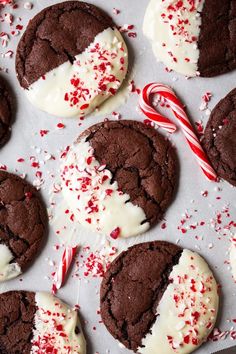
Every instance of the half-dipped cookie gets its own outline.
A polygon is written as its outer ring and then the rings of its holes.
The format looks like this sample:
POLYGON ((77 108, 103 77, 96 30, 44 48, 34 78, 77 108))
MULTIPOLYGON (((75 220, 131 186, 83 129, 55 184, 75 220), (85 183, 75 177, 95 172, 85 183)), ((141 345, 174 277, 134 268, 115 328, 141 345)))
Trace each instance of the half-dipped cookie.
POLYGON ((13 100, 8 88, 6 85, 5 80, 3 80, 0 76, 0 146, 2 146, 8 141, 10 134, 11 130, 12 116, 13 106, 12 108, 13 102, 13 100))
POLYGON ((176 156, 170 142, 164 139, 155 129, 140 122, 128 120, 110 121, 97 124, 86 130, 70 148, 61 169, 62 185, 63 194, 69 209, 75 218, 82 224, 96 231, 110 236, 114 238, 132 236, 144 232, 159 221, 172 199, 177 180, 176 156))
POLYGON ((205 261, 196 253, 167 242, 155 241, 136 245, 123 252, 113 261, 105 275, 101 287, 101 313, 102 319, 109 332, 124 345, 129 349, 142 354, 188 354, 194 351, 207 339, 215 324, 217 316, 219 299, 217 289, 217 284, 211 271, 205 261))
POLYGON ((204 145, 210 160, 219 177, 224 179, 236 187, 236 147, 235 143, 236 133, 236 89, 234 89, 224 98, 218 103, 212 112, 205 130, 204 141, 204 145))
POLYGON ((116 93, 127 73, 128 61, 127 47, 120 33, 109 16, 93 5, 79 1, 67 1, 46 8, 34 17, 29 23, 26 30, 19 43, 16 58, 16 70, 18 79, 28 98, 35 106, 49 113, 60 117, 83 116, 91 112, 105 100, 116 93))
POLYGON ((86 354, 86 344, 79 320, 77 311, 72 309, 60 300, 52 295, 43 292, 12 291, 0 294, 0 350, 1 354, 37 354, 41 353, 76 354, 86 354))
POLYGON ((36 257, 41 247, 46 234, 47 226, 47 211, 37 191, 31 185, 21 178, 17 176, 4 171, 0 171, 0 282, 6 280, 13 278, 24 272, 29 265, 36 257))
POLYGON ((236 40, 234 35, 236 28, 236 6, 235 1, 231 0, 200 0, 193 1, 187 0, 180 1, 176 0, 150 0, 144 19, 143 29, 146 36, 151 42, 154 53, 158 60, 162 62, 170 69, 174 70, 187 76, 199 76, 210 77, 225 73, 236 68, 236 40))

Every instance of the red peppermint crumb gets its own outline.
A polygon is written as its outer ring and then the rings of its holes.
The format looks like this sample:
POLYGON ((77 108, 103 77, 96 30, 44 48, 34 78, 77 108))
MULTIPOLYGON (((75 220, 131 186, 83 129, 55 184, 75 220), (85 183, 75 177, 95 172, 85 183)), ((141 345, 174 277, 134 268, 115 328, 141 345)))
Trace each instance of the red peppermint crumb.
POLYGON ((113 192, 113 190, 111 189, 106 189, 106 191, 105 191, 107 196, 111 196, 113 192))
POLYGON ((184 338, 184 342, 185 344, 189 344, 190 342, 190 336, 188 335, 187 334, 184 338))
POLYGON ((18 157, 17 162, 21 163, 25 161, 23 158, 19 158, 18 157))
POLYGON ((166 229, 167 226, 165 222, 161 224, 161 228, 164 229, 166 229))
POLYGON ((40 133, 41 137, 42 137, 48 134, 49 132, 49 130, 40 130, 40 133))
POLYGON ((38 168, 39 167, 39 163, 37 161, 33 161, 31 164, 32 167, 34 168, 38 168))
POLYGON ((25 196, 27 199, 31 199, 33 195, 32 192, 27 192, 26 191, 25 196))
POLYGON ((57 126, 58 129, 62 129, 66 127, 65 126, 63 123, 58 123, 57 126))
POLYGON ((135 32, 129 32, 128 35, 128 37, 132 38, 136 38, 137 37, 137 33, 135 32))
POLYGON ((87 109, 89 106, 89 104, 84 104, 82 105, 81 105, 80 109, 83 110, 87 109))
POLYGON ((93 156, 91 156, 87 158, 87 164, 90 165, 91 164, 93 160, 93 156))
POLYGON ((16 29, 21 30, 23 29, 23 26, 19 24, 17 26, 16 24, 16 29))
POLYGON ((223 120, 223 124, 225 125, 229 124, 229 120, 230 119, 226 118, 224 119, 223 120))
POLYGON ((42 172, 41 171, 37 171, 35 174, 35 175, 37 178, 41 178, 42 176, 42 172))
POLYGON ((119 227, 115 228, 110 234, 111 238, 116 239, 120 236, 121 230, 119 227))

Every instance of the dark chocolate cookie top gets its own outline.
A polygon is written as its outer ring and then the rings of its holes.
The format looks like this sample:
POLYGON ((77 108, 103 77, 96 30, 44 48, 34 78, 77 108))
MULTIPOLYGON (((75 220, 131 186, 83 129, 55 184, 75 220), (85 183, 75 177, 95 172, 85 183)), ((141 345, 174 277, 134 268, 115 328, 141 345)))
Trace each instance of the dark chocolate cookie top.
POLYGON ((37 308, 35 302, 35 294, 31 292, 19 291, 12 291, 6 293, 0 294, 0 350, 1 354, 15 354, 19 353, 26 354, 30 354, 32 345, 31 343, 32 335, 32 330, 34 327, 34 319, 37 308))
POLYGON ((204 145, 212 164, 218 175, 236 187, 236 147, 235 143, 236 135, 236 89, 234 89, 223 99, 218 103, 212 112, 205 130, 204 141, 204 145))
POLYGON ((140 122, 128 120, 110 121, 94 125, 83 134, 87 139, 94 150, 94 155, 99 162, 106 165, 107 169, 111 171, 112 175, 112 180, 117 182, 119 189, 130 196, 130 200, 133 204, 142 208, 145 213, 147 221, 152 225, 159 221, 172 199, 177 180, 177 176, 176 155, 169 141, 165 140, 156 130, 140 122))
POLYGON ((57 67, 67 61, 73 62, 75 56, 83 52, 93 41, 97 34, 110 27, 114 27, 112 20, 98 8, 93 5, 78 1, 66 1, 46 8, 39 13, 30 21, 24 34, 19 43, 16 58, 16 70, 18 79, 22 88, 27 88, 41 77, 51 70, 57 67))
POLYGON ((0 248, 3 264, 0 262, 1 267, 0 272, 0 280, 5 280, 17 276, 19 272, 23 272, 27 267, 35 258, 42 245, 42 242, 46 235, 47 223, 47 212, 41 200, 37 191, 28 183, 19 177, 1 170, 0 173, 0 248))
POLYGON ((201 16, 201 22, 202 20, 200 35, 198 42, 198 46, 200 51, 200 55, 198 63, 198 69, 201 75, 201 76, 210 77, 222 74, 232 70, 236 68, 236 39, 235 35, 236 27, 236 4, 234 0, 226 0, 222 2, 221 0, 205 0, 201 16))
POLYGON ((13 100, 4 80, 0 77, 0 146, 4 145, 9 138, 10 134, 10 130, 12 119, 12 108, 13 100))
POLYGON ((156 309, 161 298, 169 283, 168 278, 172 270, 173 266, 177 264, 181 255, 182 249, 177 246, 166 242, 156 241, 136 245, 121 254, 113 261, 102 282, 100 295, 102 320, 111 334, 128 348, 136 352, 141 345, 142 340, 149 331, 156 319, 156 309))

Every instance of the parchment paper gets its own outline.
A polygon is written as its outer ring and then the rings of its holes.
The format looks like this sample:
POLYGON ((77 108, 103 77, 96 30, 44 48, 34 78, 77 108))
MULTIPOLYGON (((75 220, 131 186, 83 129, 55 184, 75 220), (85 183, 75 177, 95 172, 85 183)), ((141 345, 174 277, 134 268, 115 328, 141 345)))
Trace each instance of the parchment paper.
MULTIPOLYGON (((232 278, 228 263, 229 240, 235 229, 233 227, 217 233, 213 227, 217 212, 221 213, 222 225, 216 225, 222 228, 235 218, 236 208, 236 190, 225 182, 217 183, 208 182, 202 173, 184 139, 183 134, 179 131, 170 138, 177 150, 180 168, 180 177, 178 190, 174 201, 165 216, 166 229, 162 222, 142 236, 126 240, 118 240, 119 250, 124 249, 133 244, 145 241, 159 239, 178 243, 183 247, 198 251, 209 263, 221 287, 221 309, 217 325, 222 331, 233 329, 234 325, 232 319, 236 318, 235 294, 236 286, 232 278), (178 228, 186 213, 192 217, 184 223, 183 227, 188 232, 184 233, 178 228), (229 209, 230 217, 223 211, 227 205, 229 209), (202 195, 204 191, 208 191, 207 197, 202 195), (206 223, 199 227, 201 221, 206 223)), ((49 205, 51 198, 50 191, 53 183, 57 182, 59 173, 59 151, 70 145, 83 130, 106 117, 112 118, 113 115, 91 116, 82 121, 75 119, 63 119, 50 116, 36 109, 28 102, 15 77, 14 58, 1 58, 0 66, 10 69, 9 73, 4 75, 11 83, 16 94, 17 108, 16 118, 10 142, 0 152, 0 163, 7 165, 9 171, 26 174, 29 181, 34 182, 37 169, 31 166, 30 156, 34 156, 39 160, 44 182, 41 189, 45 202, 49 205), (56 129, 59 122, 65 123, 65 129, 56 129), (39 133, 43 129, 50 131, 42 138, 39 133), (16 162, 20 158, 24 158, 25 162, 16 162), (55 156, 56 160, 49 159, 50 155, 55 156)), ((119 15, 112 14, 118 25, 130 24, 135 25, 134 29, 137 33, 137 38, 130 38, 125 34, 129 48, 132 73, 136 86, 141 87, 150 82, 156 81, 171 85, 186 105, 193 122, 201 120, 206 123, 208 118, 205 112, 200 112, 201 97, 209 90, 214 95, 209 105, 210 109, 236 85, 236 71, 213 79, 196 78, 188 80, 183 76, 166 72, 163 65, 156 62, 150 45, 142 33, 142 20, 148 0, 91 0, 91 2, 101 7, 111 14, 114 7, 122 11, 119 15)), ((80 277, 76 278, 77 268, 75 264, 65 286, 58 292, 58 296, 71 305, 79 304, 81 308, 80 313, 84 323, 85 333, 88 343, 88 354, 129 353, 115 341, 99 321, 99 288, 101 277, 83 277, 83 270, 79 271, 80 277)), ((0 291, 16 289, 51 291, 51 275, 60 259, 62 249, 55 251, 55 247, 60 241, 60 236, 55 235, 55 224, 50 229, 50 234, 43 250, 31 268, 19 278, 0 285, 0 291)), ((13 27, 19 23, 25 25, 31 17, 44 7, 58 2, 53 0, 33 1, 33 10, 27 10, 23 8, 24 1, 18 0, 19 9, 13 11, 15 19, 13 27), (21 22, 17 21, 18 16, 22 18, 21 22)), ((78 243, 82 240, 94 249, 100 249, 105 242, 105 238, 88 232, 83 227, 75 226, 73 241, 78 243)), ((137 94, 131 94, 126 104, 117 110, 123 118, 142 120, 146 118, 137 110, 137 94)), ((211 353, 234 344, 228 335, 227 339, 216 342, 209 342, 195 352, 201 354, 211 353)), ((2 54, 11 49, 15 52, 17 43, 20 37, 16 36, 9 43, 7 48, 0 48, 2 54)), ((9 32, 9 26, 2 22, 1 29, 9 32)), ((71 237, 71 230, 64 232, 64 238, 71 237)), ((64 208, 60 201, 58 210, 64 208)), ((8 7, 1 12, 10 12, 8 7)), ((80 252, 76 260, 80 261, 80 252)), ((166 113, 174 119, 171 113, 166 113)))

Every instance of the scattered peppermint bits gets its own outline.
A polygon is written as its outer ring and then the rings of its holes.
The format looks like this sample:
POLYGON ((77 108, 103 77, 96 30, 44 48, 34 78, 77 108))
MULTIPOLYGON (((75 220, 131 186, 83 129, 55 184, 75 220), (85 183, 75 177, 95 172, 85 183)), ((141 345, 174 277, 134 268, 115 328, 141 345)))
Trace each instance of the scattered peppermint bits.
POLYGON ((121 11, 119 9, 115 8, 113 8, 113 14, 117 15, 120 14, 121 11))
POLYGON ((132 38, 136 38, 137 37, 137 33, 134 30, 134 25, 128 24, 126 24, 121 27, 119 27, 119 31, 122 33, 127 33, 128 37, 132 38))
POLYGON ((86 278, 90 277, 94 278, 99 277, 103 277, 105 273, 112 261, 118 253, 117 247, 111 246, 108 242, 99 250, 91 251, 90 246, 84 247, 80 253, 79 259, 76 263, 77 271, 74 276, 77 277, 82 275, 86 278))
POLYGON ((208 105, 212 97, 213 96, 211 92, 206 92, 202 97, 202 101, 200 106, 199 109, 201 111, 206 111, 207 114, 208 110, 208 105))

